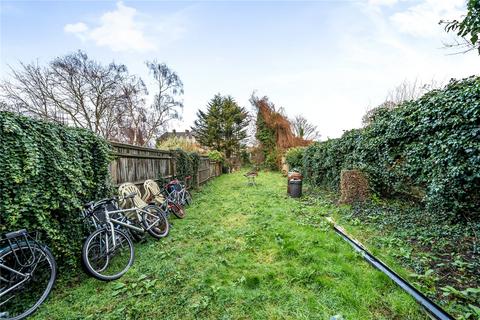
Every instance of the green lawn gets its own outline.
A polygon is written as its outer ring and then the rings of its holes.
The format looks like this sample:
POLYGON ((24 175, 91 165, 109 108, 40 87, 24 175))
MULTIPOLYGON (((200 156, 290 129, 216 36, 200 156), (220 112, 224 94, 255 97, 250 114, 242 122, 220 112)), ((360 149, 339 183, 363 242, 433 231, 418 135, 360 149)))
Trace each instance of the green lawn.
POLYGON ((346 243, 330 229, 322 217, 328 213, 326 207, 319 202, 306 203, 286 197, 286 181, 280 174, 261 172, 257 180, 257 186, 247 186, 245 178, 239 173, 219 177, 194 195, 196 203, 190 208, 184 221, 172 218, 173 227, 169 236, 161 241, 152 240, 136 245, 136 259, 133 267, 119 280, 107 283, 87 277, 73 286, 59 283, 49 299, 36 314, 36 319, 157 319, 327 319, 338 314, 346 319, 428 319, 415 302, 380 272, 369 265, 346 243))

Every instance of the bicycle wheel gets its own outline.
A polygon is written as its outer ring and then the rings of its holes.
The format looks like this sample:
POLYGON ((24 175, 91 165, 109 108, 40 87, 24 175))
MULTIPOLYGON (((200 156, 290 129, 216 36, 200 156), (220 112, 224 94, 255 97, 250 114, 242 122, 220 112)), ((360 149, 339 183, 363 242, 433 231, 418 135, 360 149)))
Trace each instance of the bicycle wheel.
MULTIPOLYGON (((134 242, 141 242, 146 240, 146 233, 142 232, 122 226, 120 229, 126 233, 133 241, 134 242)), ((137 219, 131 219, 127 217, 122 221, 130 225, 141 228, 143 227, 137 219)))
POLYGON ((184 199, 185 204, 189 206, 193 203, 193 200, 191 195, 189 191, 186 190, 183 197, 184 199))
POLYGON ((148 205, 142 209, 142 223, 145 229, 149 234, 158 239, 162 238, 167 236, 169 231, 169 224, 165 214, 158 206, 154 205, 148 205))
POLYGON ((106 228, 102 228, 92 233, 85 242, 82 251, 82 259, 85 266, 89 273, 94 277, 100 280, 109 281, 117 279, 127 272, 130 267, 133 263, 134 257, 134 250, 132 240, 122 231, 114 228, 112 237, 112 231, 106 228))
POLYGON ((182 219, 185 217, 186 213, 183 207, 173 202, 169 202, 168 205, 169 211, 173 213, 177 218, 182 219))
POLYGON ((0 251, 0 319, 17 320, 22 319, 32 314, 45 301, 52 289, 56 279, 57 273, 57 268, 55 260, 49 249, 32 241, 15 244, 0 251), (4 267, 10 268, 25 275, 26 276, 22 276, 4 267))

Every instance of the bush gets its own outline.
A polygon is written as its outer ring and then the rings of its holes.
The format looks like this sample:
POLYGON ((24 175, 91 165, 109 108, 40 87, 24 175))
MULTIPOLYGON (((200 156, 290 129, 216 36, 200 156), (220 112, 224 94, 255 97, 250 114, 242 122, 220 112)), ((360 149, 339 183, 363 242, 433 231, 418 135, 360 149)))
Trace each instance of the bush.
POLYGON ((289 170, 296 169, 301 170, 303 166, 303 156, 305 148, 303 147, 295 147, 287 150, 285 157, 287 163, 289 167, 289 170))
POLYGON ((314 144, 304 151, 304 174, 306 179, 317 185, 324 185, 337 190, 341 169, 358 169, 367 174, 371 188, 376 193, 387 197, 396 196, 419 200, 425 204, 429 212, 446 218, 459 217, 469 215, 479 219, 480 185, 480 97, 480 77, 473 77, 459 81, 453 79, 443 90, 433 90, 415 101, 408 101, 392 109, 379 109, 370 124, 363 129, 350 130, 340 138, 314 144))
POLYGON ((157 149, 166 150, 174 150, 181 149, 185 151, 186 152, 198 152, 202 151, 199 145, 191 140, 181 137, 177 137, 173 136, 161 141, 157 141, 156 145, 157 149))
POLYGON ((278 154, 277 149, 273 149, 275 150, 271 151, 266 155, 265 160, 262 167, 268 170, 277 171, 278 169, 279 158, 278 154))
POLYGON ((224 163, 225 159, 223 155, 220 151, 216 150, 213 150, 208 153, 208 158, 212 161, 221 162, 219 163, 224 163))
POLYGON ((176 169, 176 175, 180 180, 184 180, 186 176, 192 176, 192 184, 195 185, 197 184, 197 173, 199 165, 200 156, 197 153, 193 152, 192 153, 186 152, 181 149, 176 149, 174 155, 175 155, 176 169))
POLYGON ((0 112, 0 144, 2 149, 0 156, 0 232, 12 231, 23 228, 33 231, 41 231, 43 238, 52 250, 57 260, 64 266, 76 266, 81 250, 83 234, 83 222, 80 218, 80 210, 83 204, 93 199, 97 199, 110 193, 111 189, 108 167, 110 160, 110 148, 108 143, 90 131, 58 125, 7 112, 0 112))

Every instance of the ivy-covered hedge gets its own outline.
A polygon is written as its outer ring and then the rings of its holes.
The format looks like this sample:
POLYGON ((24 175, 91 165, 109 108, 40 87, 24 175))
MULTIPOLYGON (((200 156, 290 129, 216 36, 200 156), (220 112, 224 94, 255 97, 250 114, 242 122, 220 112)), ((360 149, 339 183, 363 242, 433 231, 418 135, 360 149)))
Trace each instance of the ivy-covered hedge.
POLYGON ((380 108, 374 112, 369 125, 362 129, 357 129, 346 132, 342 137, 315 144, 305 149, 303 167, 305 178, 315 184, 338 188, 341 169, 360 169, 368 175, 371 188, 378 194, 388 197, 401 196, 419 200, 424 203, 429 212, 447 218, 460 218, 468 216, 480 219, 480 77, 471 77, 463 80, 452 80, 444 89, 431 91, 415 101, 406 102, 393 109, 380 108))
POLYGON ((0 112, 0 232, 13 231, 24 227, 31 231, 40 231, 43 239, 52 249, 57 260, 64 266, 75 266, 79 258, 84 233, 79 209, 85 202, 102 197, 110 192, 110 181, 108 167, 110 159, 110 148, 108 143, 91 132, 83 129, 71 128, 7 112, 0 112))
POLYGON ((192 184, 194 187, 197 183, 197 175, 199 164, 200 157, 198 153, 194 152, 186 152, 181 149, 175 150, 176 171, 176 175, 180 180, 184 180, 186 176, 192 176, 192 184))
POLYGON ((276 144, 275 135, 275 130, 268 127, 261 113, 260 112, 257 114, 256 127, 257 128, 255 137, 261 144, 260 150, 262 154, 263 162, 260 164, 263 168, 271 170, 279 170, 278 164, 279 156, 276 144))
POLYGON ((295 147, 287 150, 285 154, 285 159, 289 167, 289 170, 297 169, 300 170, 303 166, 303 158, 305 147, 295 147))

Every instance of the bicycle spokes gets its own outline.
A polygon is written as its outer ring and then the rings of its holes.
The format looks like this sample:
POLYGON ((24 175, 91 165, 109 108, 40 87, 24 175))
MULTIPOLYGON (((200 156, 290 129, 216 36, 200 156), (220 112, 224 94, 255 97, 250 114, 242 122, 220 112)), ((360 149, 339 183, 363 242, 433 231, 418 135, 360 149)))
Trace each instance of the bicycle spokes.
POLYGON ((23 314, 28 310, 35 308, 41 298, 45 295, 46 289, 50 290, 49 283, 54 280, 54 272, 56 276, 56 268, 54 265, 53 257, 49 257, 37 243, 33 242, 24 242, 18 245, 14 243, 9 250, 0 257, 0 314, 0 318, 13 318, 23 314))
POLYGON ((125 233, 115 229, 112 230, 104 229, 98 231, 89 238, 86 243, 85 250, 87 267, 92 274, 103 280, 112 280, 120 276, 125 272, 126 272, 133 261, 133 248, 131 244, 131 241, 125 233))

